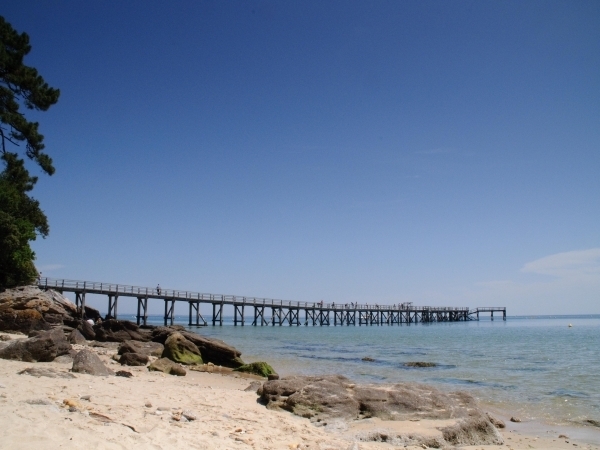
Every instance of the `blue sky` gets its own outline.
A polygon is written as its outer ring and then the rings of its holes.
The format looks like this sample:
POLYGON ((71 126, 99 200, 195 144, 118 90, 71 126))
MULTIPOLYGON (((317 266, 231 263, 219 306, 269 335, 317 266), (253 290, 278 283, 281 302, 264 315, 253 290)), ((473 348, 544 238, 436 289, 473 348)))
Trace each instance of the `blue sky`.
POLYGON ((197 291, 313 301, 396 303, 408 300, 420 305, 475 306, 507 305, 510 314, 600 313, 600 3, 593 1, 509 1, 243 2, 225 1, 36 2, 21 0, 5 2, 0 12, 17 30, 29 33, 33 49, 25 62, 37 68, 49 84, 62 90, 59 103, 45 113, 35 114, 58 172, 52 177, 42 176, 34 192, 50 220, 51 236, 34 242, 38 267, 49 277, 168 287, 197 291))

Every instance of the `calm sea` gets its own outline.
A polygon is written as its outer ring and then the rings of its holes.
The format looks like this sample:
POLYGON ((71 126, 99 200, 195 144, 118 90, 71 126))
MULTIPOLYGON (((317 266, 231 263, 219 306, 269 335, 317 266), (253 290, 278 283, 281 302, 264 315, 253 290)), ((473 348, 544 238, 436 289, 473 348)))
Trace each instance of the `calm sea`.
MULTIPOLYGON (((600 421, 600 315, 590 316, 510 317, 505 320, 390 326, 271 327, 233 326, 228 322, 222 327, 191 328, 201 334, 223 340, 239 349, 245 362, 268 361, 280 375, 299 374, 342 374, 357 382, 421 382, 434 385, 443 390, 468 390, 481 402, 526 420, 535 420, 558 425, 579 424, 588 419, 600 421), (430 368, 409 368, 403 364, 416 361, 433 362, 438 366, 430 368), (364 357, 374 358, 374 362, 362 361, 364 357)), ((154 316, 152 322, 160 324, 161 318, 154 316)), ((181 316, 180 320, 183 325, 188 318, 181 316)))

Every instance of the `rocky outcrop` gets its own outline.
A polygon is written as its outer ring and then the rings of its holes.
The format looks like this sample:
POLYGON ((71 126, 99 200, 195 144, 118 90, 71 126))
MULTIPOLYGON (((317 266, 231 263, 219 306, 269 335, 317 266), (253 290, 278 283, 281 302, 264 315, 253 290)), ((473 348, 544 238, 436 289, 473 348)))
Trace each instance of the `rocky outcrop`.
POLYGON ((204 362, 211 362, 216 365, 219 365, 230 368, 236 368, 245 364, 241 359, 241 353, 235 348, 220 340, 208 338, 197 334, 185 331, 185 328, 178 326, 172 327, 157 327, 152 330, 151 337, 152 341, 158 342, 164 344, 169 336, 175 332, 179 332, 185 338, 197 346, 204 362))
POLYGON ((68 354, 72 346, 67 341, 61 328, 55 328, 55 329, 39 333, 37 336, 31 338, 8 341, 9 344, 0 349, 0 358, 5 359, 32 362, 48 362, 52 361, 58 356, 68 354))
POLYGON ((203 361, 197 346, 187 339, 180 332, 174 332, 165 341, 162 357, 167 358, 175 362, 186 365, 194 365, 203 364, 203 361))
MULTIPOLYGON (((75 304, 59 293, 51 290, 43 291, 35 286, 25 286, 12 289, 8 289, 0 293, 0 331, 15 331, 27 334, 33 330, 47 330, 55 326, 66 325, 76 328, 80 320, 75 304)), ((86 317, 96 320, 101 314, 93 308, 86 307, 85 311, 86 317)))
POLYGON ((119 345, 118 350, 118 354, 122 355, 126 353, 136 353, 148 356, 155 356, 160 358, 163 353, 164 347, 161 343, 149 341, 150 342, 142 342, 130 340, 124 342, 119 345))
POLYGON ((96 354, 89 350, 85 349, 78 352, 74 357, 72 372, 81 373, 98 376, 107 376, 114 375, 114 371, 106 367, 104 364, 96 354))
POLYGON ((159 371, 168 374, 179 376, 186 376, 186 371, 180 365, 174 362, 167 358, 162 358, 155 361, 148 366, 148 370, 155 371, 159 371))
POLYGON ((95 325, 94 325, 93 329, 95 333, 95 339, 99 341, 119 342, 123 342, 131 340, 140 341, 148 341, 150 337, 148 333, 140 330, 138 326, 132 322, 113 319, 109 319, 95 325))
POLYGON ((444 393, 430 386, 408 383, 402 383, 390 385, 355 385, 343 376, 294 376, 265 382, 258 392, 263 403, 270 409, 283 409, 318 422, 334 419, 353 420, 374 417, 385 420, 444 419, 459 419, 455 425, 441 430, 447 443, 454 445, 478 445, 502 443, 502 438, 486 414, 478 408, 473 397, 464 392, 456 392, 444 393))
POLYGON ((264 362, 253 362, 255 363, 246 364, 233 370, 236 371, 253 374, 267 378, 270 375, 275 375, 276 373, 272 367, 268 363, 264 362))

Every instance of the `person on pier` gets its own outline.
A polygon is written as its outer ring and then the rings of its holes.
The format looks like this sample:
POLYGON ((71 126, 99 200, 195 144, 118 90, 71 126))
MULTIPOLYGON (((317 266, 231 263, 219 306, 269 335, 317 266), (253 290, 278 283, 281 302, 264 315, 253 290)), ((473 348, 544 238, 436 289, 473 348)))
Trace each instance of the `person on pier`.
POLYGON ((157 290, 157 294, 160 295, 161 293, 160 283, 159 285, 158 283, 156 290, 157 290))

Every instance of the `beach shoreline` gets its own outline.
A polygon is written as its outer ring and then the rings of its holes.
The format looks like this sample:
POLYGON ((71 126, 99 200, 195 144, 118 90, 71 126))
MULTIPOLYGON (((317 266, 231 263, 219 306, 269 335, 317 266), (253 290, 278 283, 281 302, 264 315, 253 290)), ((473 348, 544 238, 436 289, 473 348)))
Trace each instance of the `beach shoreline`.
MULTIPOLYGON (((214 449, 218 448, 325 449, 359 449, 424 448, 412 445, 402 446, 387 442, 364 442, 359 438, 375 431, 396 432, 408 434, 435 435, 439 427, 448 425, 447 421, 424 420, 416 421, 385 421, 371 419, 320 426, 287 412, 268 409, 260 403, 254 390, 246 390, 255 379, 233 372, 211 373, 188 370, 186 377, 179 377, 148 371, 146 367, 122 367, 133 374, 132 378, 95 376, 84 374, 71 374, 69 362, 30 363, 0 359, 0 419, 4 430, 0 448, 22 449, 34 447, 43 442, 43 448, 191 448, 214 449), (58 374, 69 374, 74 378, 37 377, 18 373, 29 367, 46 368, 58 374), (185 411, 196 418, 187 422, 172 419, 185 411)), ((561 428, 525 422, 514 424, 507 420, 505 412, 494 409, 492 413, 505 420, 506 428, 500 431, 504 439, 504 445, 460 446, 466 449, 558 449, 575 448, 600 449, 600 440, 595 441, 593 435, 575 427, 566 433, 561 428), (559 434, 566 434, 568 438, 558 438, 559 434)), ((121 369, 107 348, 84 345, 97 353, 106 365, 116 370, 121 369)), ((23 335, 9 335, 16 340, 23 335)))

